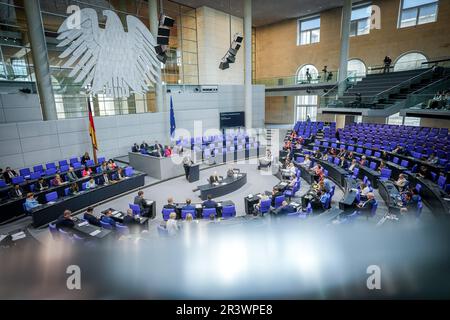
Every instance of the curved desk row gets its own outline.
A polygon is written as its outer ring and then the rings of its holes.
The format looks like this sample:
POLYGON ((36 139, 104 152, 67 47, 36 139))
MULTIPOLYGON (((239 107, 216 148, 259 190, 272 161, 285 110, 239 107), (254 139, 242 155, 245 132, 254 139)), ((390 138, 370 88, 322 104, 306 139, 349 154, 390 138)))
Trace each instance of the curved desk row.
POLYGON ((209 184, 197 186, 200 191, 200 197, 202 200, 206 200, 208 195, 210 195, 214 198, 222 196, 230 193, 237 190, 247 183, 247 173, 240 173, 232 177, 228 177, 222 180, 217 184, 209 184))
POLYGON ((380 181, 379 184, 379 192, 382 198, 385 202, 388 207, 388 211, 391 213, 395 214, 399 214, 400 210, 403 206, 402 202, 401 195, 397 188, 392 181, 386 180, 388 181, 380 181))
POLYGON ((420 193, 423 201, 432 209, 432 213, 436 215, 445 214, 447 215, 450 214, 450 199, 448 195, 446 195, 438 185, 427 179, 422 178, 415 174, 409 174, 408 180, 415 185, 418 183, 422 186, 420 193))

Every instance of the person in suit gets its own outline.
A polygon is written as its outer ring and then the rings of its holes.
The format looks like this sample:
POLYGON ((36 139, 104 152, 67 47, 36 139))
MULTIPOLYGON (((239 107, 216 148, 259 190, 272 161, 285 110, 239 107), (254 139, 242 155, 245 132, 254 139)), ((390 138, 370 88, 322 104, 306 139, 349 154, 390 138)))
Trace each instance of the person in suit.
POLYGON ((344 157, 348 154, 347 153, 345 149, 346 148, 341 147, 340 150, 340 151, 337 156, 340 157, 338 158, 344 157))
POLYGON ((75 225, 75 224, 71 216, 72 212, 69 210, 65 210, 62 216, 59 217, 55 223, 56 228, 65 230, 66 229, 72 229, 75 225))
POLYGON ((123 224, 127 226, 134 225, 136 225, 138 222, 135 218, 131 209, 127 209, 127 213, 124 217, 123 220, 123 224))
POLYGON ((79 192, 79 188, 77 183, 75 182, 73 183, 72 183, 69 189, 69 195, 74 195, 78 193, 79 192))
POLYGON ((182 207, 182 210, 195 210, 195 208, 192 204, 191 206, 191 199, 186 199, 186 205, 182 207))
POLYGON ((37 191, 42 191, 48 189, 49 187, 48 183, 42 178, 39 178, 37 182, 36 181, 34 190, 37 191))
POLYGON ((99 179, 101 181, 99 181, 101 185, 109 185, 112 181, 109 179, 107 171, 106 173, 105 171, 99 179))
POLYGON ((209 178, 209 182, 210 184, 217 183, 219 182, 219 178, 217 174, 217 172, 214 172, 209 178))
POLYGON ((101 221, 102 221, 109 224, 114 228, 116 227, 116 222, 112 217, 112 212, 111 210, 107 210, 101 217, 101 221))
POLYGON ((65 183, 64 182, 59 174, 56 174, 54 178, 54 179, 51 180, 51 185, 54 186, 60 186, 65 183))
POLYGON ((118 167, 118 169, 116 175, 116 181, 119 181, 124 179, 125 177, 123 170, 121 167, 118 167))
POLYGON ((10 198, 20 198, 24 196, 25 195, 24 191, 20 185, 19 184, 15 184, 11 190, 9 194, 10 196, 10 198))
POLYGON ((85 165, 88 160, 90 160, 90 157, 88 152, 85 152, 83 156, 81 158, 81 164, 84 165, 85 165))
POLYGON ((286 201, 283 201, 281 207, 278 208, 274 210, 274 213, 280 215, 286 215, 290 213, 296 212, 296 209, 286 201))
POLYGON ((73 167, 69 167, 69 170, 67 174, 66 175, 66 179, 70 182, 74 182, 78 180, 78 176, 77 175, 74 171, 74 168, 73 167))
POLYGON ((361 158, 360 162, 360 166, 367 166, 367 162, 366 157, 364 154, 361 158))
POLYGON ((206 200, 202 203, 202 206, 205 208, 217 208, 218 204, 213 199, 212 201, 212 196, 210 195, 208 195, 206 200))
POLYGON ((17 177, 18 176, 16 172, 17 171, 12 170, 10 167, 6 167, 6 168, 3 174, 3 178, 5 181, 5 183, 10 184, 12 180, 13 177, 17 177))
POLYGON ((41 205, 34 197, 34 194, 30 192, 29 194, 28 192, 25 203, 25 208, 27 212, 30 212, 32 209, 37 207, 41 205))
POLYGON ((96 184, 94 178, 91 178, 86 184, 86 189, 92 189, 96 188, 97 185, 96 184))
POLYGON ((414 212, 416 211, 418 206, 418 202, 420 201, 420 197, 419 197, 416 189, 414 188, 411 192, 407 192, 405 195, 404 205, 400 210, 402 214, 406 213, 407 212, 414 212))
POLYGON ((167 200, 167 204, 166 204, 162 207, 165 209, 176 209, 176 207, 173 203, 173 198, 171 197, 170 196, 167 200))
POLYGON ((373 207, 376 203, 374 193, 370 192, 368 193, 367 194, 367 200, 359 203, 357 206, 358 210, 362 214, 368 216, 369 216, 371 212, 373 207))
POLYGON ((341 156, 339 162, 339 166, 344 169, 347 169, 348 167, 348 163, 344 156, 341 156))
POLYGON ((148 148, 148 144, 144 141, 143 141, 140 146, 140 149, 147 149, 148 148))
POLYGON ((191 156, 186 155, 183 159, 183 165, 185 173, 186 180, 187 178, 188 180, 190 171, 190 166, 194 163, 190 157, 191 156))
POLYGON ((284 193, 280 190, 274 187, 272 191, 271 206, 274 207, 275 205, 275 198, 279 196, 282 196, 283 194, 284 193))
POLYGON ((149 209, 146 204, 146 200, 144 198, 144 191, 140 190, 137 195, 134 199, 134 204, 139 206, 141 213, 141 215, 146 216, 148 215, 149 211, 149 209))
POLYGON ((349 166, 348 170, 351 172, 353 172, 354 169, 358 167, 358 164, 356 159, 353 159, 350 166, 349 166))
POLYGON ((309 169, 309 168, 311 165, 311 160, 309 155, 306 155, 304 161, 301 163, 299 164, 304 168, 309 169))
POLYGON ((164 147, 162 146, 163 145, 157 142, 159 141, 155 140, 154 149, 161 158, 164 154, 164 147))
POLYGON ((133 143, 135 144, 132 146, 132 152, 139 152, 140 150, 139 145, 137 143, 133 143))
POLYGON ((89 224, 101 227, 101 225, 100 221, 94 214, 94 210, 92 207, 88 207, 85 213, 84 214, 83 218, 87 221, 89 222, 89 224))

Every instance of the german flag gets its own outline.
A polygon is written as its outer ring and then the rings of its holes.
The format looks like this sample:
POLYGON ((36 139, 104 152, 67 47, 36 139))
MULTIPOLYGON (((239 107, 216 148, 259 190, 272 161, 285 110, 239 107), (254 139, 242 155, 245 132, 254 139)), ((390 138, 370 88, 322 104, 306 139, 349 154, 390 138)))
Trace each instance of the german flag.
POLYGON ((92 145, 95 150, 99 150, 98 149, 96 134, 93 116, 91 108, 90 100, 89 98, 87 99, 88 103, 89 122, 89 132, 91 139, 92 145))

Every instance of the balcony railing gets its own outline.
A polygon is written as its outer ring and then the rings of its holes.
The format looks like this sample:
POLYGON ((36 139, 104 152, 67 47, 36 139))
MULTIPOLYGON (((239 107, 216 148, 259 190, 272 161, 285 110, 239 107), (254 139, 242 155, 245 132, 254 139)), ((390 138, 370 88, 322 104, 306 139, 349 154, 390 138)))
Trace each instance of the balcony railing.
POLYGON ((329 72, 316 75, 311 75, 310 77, 294 75, 290 76, 255 79, 254 84, 261 84, 267 87, 293 86, 300 85, 320 84, 327 83, 332 84, 336 82, 338 73, 337 71, 329 71, 329 72))

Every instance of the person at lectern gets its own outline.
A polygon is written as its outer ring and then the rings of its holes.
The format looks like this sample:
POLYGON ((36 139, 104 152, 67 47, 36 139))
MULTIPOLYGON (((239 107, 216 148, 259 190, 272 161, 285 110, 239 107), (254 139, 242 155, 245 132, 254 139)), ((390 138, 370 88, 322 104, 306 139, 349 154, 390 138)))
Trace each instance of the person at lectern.
POLYGON ((189 178, 190 168, 191 165, 194 164, 194 163, 190 157, 191 156, 186 155, 183 159, 183 165, 185 172, 185 176, 187 180, 189 178))

